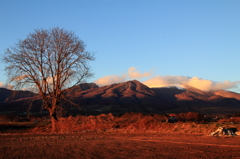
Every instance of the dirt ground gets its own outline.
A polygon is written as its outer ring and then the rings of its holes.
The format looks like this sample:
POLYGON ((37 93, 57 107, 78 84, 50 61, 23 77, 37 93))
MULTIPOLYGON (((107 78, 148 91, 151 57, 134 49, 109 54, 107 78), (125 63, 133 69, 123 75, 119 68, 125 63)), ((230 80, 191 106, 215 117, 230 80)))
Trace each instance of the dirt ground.
POLYGON ((138 134, 111 132, 80 132, 82 133, 62 134, 0 134, 0 159, 24 159, 31 158, 52 159, 56 158, 61 159, 71 158, 84 159, 96 159, 100 158, 107 159, 116 159, 129 158, 133 159, 140 158, 147 159, 160 158, 175 158, 179 159, 184 158, 184 159, 203 158, 209 159, 214 158, 240 158, 240 136, 230 137, 215 137, 204 135, 192 135, 172 133, 173 134, 159 133, 144 133, 138 134))

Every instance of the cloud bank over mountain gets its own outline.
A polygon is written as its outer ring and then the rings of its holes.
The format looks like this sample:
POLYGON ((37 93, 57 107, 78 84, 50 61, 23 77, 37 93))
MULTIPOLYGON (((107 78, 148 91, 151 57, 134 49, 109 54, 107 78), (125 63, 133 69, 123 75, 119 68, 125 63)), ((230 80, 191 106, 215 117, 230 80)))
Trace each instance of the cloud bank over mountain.
POLYGON ((157 76, 152 78, 148 80, 143 82, 146 85, 150 87, 161 87, 166 86, 175 85, 183 87, 193 87, 199 89, 203 91, 212 91, 228 89, 236 87, 239 83, 239 81, 232 82, 228 81, 220 82, 214 82, 210 80, 203 79, 196 77, 177 76, 169 75, 165 75, 167 76, 157 76))
POLYGON ((136 67, 130 67, 128 70, 128 74, 127 75, 132 79, 136 79, 134 78, 141 79, 142 78, 151 76, 153 73, 151 71, 142 73, 139 72, 141 71, 138 71, 136 67))
POLYGON ((0 88, 3 88, 12 89, 12 85, 3 83, 4 82, 0 82, 0 88))
POLYGON ((100 86, 103 86, 115 83, 119 83, 124 82, 130 79, 141 79, 145 77, 149 77, 153 75, 152 71, 142 73, 138 70, 137 69, 136 67, 130 67, 127 72, 128 73, 123 74, 119 76, 120 75, 111 75, 102 77, 95 81, 93 82, 100 86))
POLYGON ((153 72, 151 71, 146 72, 142 73, 135 67, 130 67, 126 73, 119 76, 120 75, 111 75, 102 77, 95 81, 96 85, 103 86, 115 83, 125 82, 125 81, 134 79, 139 80, 146 77, 150 78, 142 82, 144 84, 148 86, 149 87, 160 87, 171 86, 176 85, 174 86, 189 87, 194 87, 203 91, 212 91, 228 89, 233 88, 237 88, 238 85, 240 81, 229 82, 231 81, 215 82, 210 80, 202 79, 198 77, 177 76, 171 75, 162 76, 160 75, 153 77, 153 72))
MULTIPOLYGON (((141 72, 135 67, 130 67, 127 72, 122 74, 123 75, 110 75, 102 77, 93 82, 100 86, 104 86, 116 83, 126 82, 126 81, 135 79, 141 81, 141 82, 149 87, 160 87, 175 86, 179 86, 185 88, 191 86, 189 87, 194 87, 203 91, 209 91, 224 90, 233 88, 237 88, 240 81, 236 81, 230 82, 232 81, 215 82, 210 80, 202 79, 198 77, 178 76, 170 75, 160 76, 162 75, 153 76, 154 72, 151 70, 145 72, 141 72)), ((11 85, 2 83, 4 82, 0 82, 0 87, 11 89, 12 87, 11 85)))

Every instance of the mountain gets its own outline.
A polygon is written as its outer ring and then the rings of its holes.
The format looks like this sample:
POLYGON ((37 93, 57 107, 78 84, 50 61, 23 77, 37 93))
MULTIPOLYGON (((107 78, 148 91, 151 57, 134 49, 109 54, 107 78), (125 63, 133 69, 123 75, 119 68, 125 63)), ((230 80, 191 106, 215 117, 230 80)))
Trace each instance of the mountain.
MULTIPOLYGON (((33 92, 20 90, 9 90, 5 88, 0 88, 0 114, 10 114, 8 113, 17 114, 25 114, 27 110, 30 110, 32 112, 37 112, 35 113, 43 112, 42 107, 41 97, 33 92)), ((84 83, 68 89, 67 93, 71 96, 72 93, 76 94, 79 92, 89 89, 94 88, 98 88, 98 86, 96 84, 92 83, 84 83)))
POLYGON ((99 88, 99 86, 94 83, 84 83, 77 85, 68 89, 67 91, 67 95, 70 97, 74 96, 78 96, 79 93, 86 90, 90 89, 99 88))
MULTIPOLYGON (((205 92, 192 87, 183 88, 175 87, 150 88, 140 82, 136 80, 100 87, 93 83, 89 84, 88 83, 79 85, 68 89, 66 93, 67 97, 73 101, 81 106, 81 110, 71 107, 70 113, 76 114, 78 113, 93 114, 109 113, 118 114, 122 114, 128 112, 154 113, 158 113, 162 114, 167 113, 176 113, 187 112, 192 111, 207 114, 212 113, 212 114, 221 113, 228 114, 233 113, 240 112, 240 94, 232 92, 220 90, 218 91, 205 92)), ((12 104, 11 105, 12 108, 14 104, 19 106, 24 102, 20 99, 7 101, 7 94, 2 101, 5 102, 0 103, 0 111, 8 109, 6 105, 12 104), (1 105, 5 105, 4 107, 1 105)), ((35 108, 38 104, 40 100, 35 100, 35 108)))
POLYGON ((156 93, 152 90, 146 86, 135 80, 136 81, 130 81, 122 83, 109 85, 110 86, 106 86, 94 89, 90 89, 85 91, 83 91, 78 94, 77 95, 75 99, 85 104, 117 104, 121 105, 130 104, 137 104, 145 102, 148 100, 153 100, 156 95, 156 93))
POLYGON ((0 102, 6 102, 15 100, 23 98, 33 97, 35 94, 33 92, 27 91, 11 90, 9 90, 5 88, 0 88, 0 102))
POLYGON ((122 113, 131 111, 136 112, 152 112, 152 110, 156 110, 160 112, 166 103, 164 99, 158 98, 156 92, 150 88, 135 80, 134 81, 130 81, 117 84, 114 84, 102 87, 87 90, 79 93, 73 97, 74 101, 82 106, 84 110, 90 111, 95 110, 99 112, 103 112, 122 113))
POLYGON ((192 111, 203 113, 234 113, 240 111, 240 94, 221 90, 222 91, 218 91, 206 92, 192 87, 182 88, 171 86, 173 87, 150 88, 143 84, 138 81, 134 80, 135 81, 129 81, 117 84, 110 85, 80 92, 74 97, 74 101, 82 106, 83 110, 89 111, 93 113, 93 111, 98 111, 98 113, 106 113, 110 112, 115 113, 123 113, 131 111, 135 112, 152 113, 178 113, 192 111))
POLYGON ((216 95, 217 95, 227 98, 234 98, 238 100, 240 100, 240 95, 238 93, 226 91, 222 90, 220 90, 213 93, 216 95))

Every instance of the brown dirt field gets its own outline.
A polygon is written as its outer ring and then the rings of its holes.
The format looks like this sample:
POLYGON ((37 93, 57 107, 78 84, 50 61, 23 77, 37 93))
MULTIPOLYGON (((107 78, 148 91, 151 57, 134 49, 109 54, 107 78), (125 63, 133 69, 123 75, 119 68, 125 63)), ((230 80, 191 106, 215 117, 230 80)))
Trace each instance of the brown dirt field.
POLYGON ((204 158, 208 159, 215 158, 240 158, 240 136, 230 137, 216 137, 193 134, 161 133, 144 133, 138 134, 111 132, 81 132, 83 133, 61 134, 0 134, 0 159, 17 159, 38 158, 51 159, 55 158, 62 159, 71 158, 92 159, 105 158, 103 159, 140 158, 146 159, 153 158, 174 158, 183 159, 204 158))

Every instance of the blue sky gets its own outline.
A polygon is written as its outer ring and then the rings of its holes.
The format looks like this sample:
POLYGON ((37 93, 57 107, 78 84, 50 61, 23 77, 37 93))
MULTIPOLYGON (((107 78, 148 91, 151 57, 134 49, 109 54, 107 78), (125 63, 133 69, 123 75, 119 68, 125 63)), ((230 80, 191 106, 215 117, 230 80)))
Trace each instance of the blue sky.
MULTIPOLYGON (((232 91, 240 92, 240 90, 237 86, 240 78, 240 73, 238 69, 240 65, 240 1, 238 0, 130 0, 20 0, 0 0, 0 56, 2 56, 7 48, 17 42, 17 39, 23 39, 30 33, 39 28, 47 29, 57 27, 72 31, 87 44, 87 50, 96 53, 96 60, 90 63, 95 76, 88 82, 95 82, 101 85, 129 80, 136 79, 150 86, 173 84, 187 84, 195 82, 194 86, 198 85, 197 89, 204 85, 206 90, 209 88, 214 89, 221 88, 226 89, 231 88, 232 91)), ((5 83, 7 78, 4 71, 5 64, 0 62, 0 82, 5 83)))

